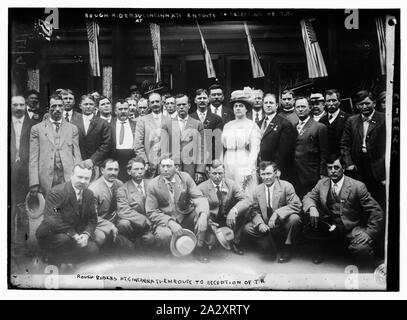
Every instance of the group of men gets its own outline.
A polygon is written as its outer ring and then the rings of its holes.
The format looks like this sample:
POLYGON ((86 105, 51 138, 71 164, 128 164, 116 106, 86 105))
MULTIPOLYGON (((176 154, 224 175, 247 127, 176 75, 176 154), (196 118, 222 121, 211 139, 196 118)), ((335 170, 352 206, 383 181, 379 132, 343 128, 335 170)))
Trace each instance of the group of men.
MULTIPOLYGON (((265 253, 274 257, 278 250, 280 263, 291 260, 294 245, 303 236, 315 242, 314 262, 319 264, 323 260, 321 239, 342 240, 347 243, 349 251, 357 255, 372 256, 375 248, 380 247, 384 221, 385 194, 384 190, 385 180, 384 152, 386 142, 384 114, 375 110, 375 99, 369 91, 359 91, 354 98, 359 114, 350 115, 340 110, 340 92, 328 89, 324 94, 314 93, 309 97, 296 97, 290 89, 281 92, 279 109, 275 95, 256 90, 247 117, 258 125, 262 134, 258 159, 261 182, 252 194, 247 194, 233 181, 226 178, 221 158, 223 150, 219 138, 224 124, 234 119, 234 112, 224 102, 223 89, 217 84, 207 90, 198 88, 194 100, 197 110, 190 115, 191 101, 185 94, 162 96, 155 91, 146 98, 130 97, 116 102, 114 114, 111 101, 104 96, 85 95, 80 98, 81 113, 74 110, 75 96, 70 89, 59 90, 50 97, 48 112, 39 112, 38 93, 30 92, 26 100, 23 96, 13 96, 11 100, 12 115, 10 153, 12 208, 24 201, 27 193, 34 197, 40 192, 46 196, 44 219, 36 233, 39 244, 52 261, 80 261, 97 254, 100 248, 109 247, 132 250, 138 246, 169 249, 171 241, 188 229, 196 234, 195 256, 202 262, 208 261, 210 250, 218 241, 217 230, 226 226, 233 231, 226 244, 234 253, 242 255, 241 239, 253 240, 265 253)), ((19 214, 12 209, 13 217, 19 214)))

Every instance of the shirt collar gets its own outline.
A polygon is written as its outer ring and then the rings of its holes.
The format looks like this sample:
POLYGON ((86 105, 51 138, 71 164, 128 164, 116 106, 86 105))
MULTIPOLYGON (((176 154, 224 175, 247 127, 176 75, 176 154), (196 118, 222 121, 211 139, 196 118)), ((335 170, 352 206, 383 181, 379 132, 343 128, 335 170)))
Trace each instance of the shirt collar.
POLYGON ((129 123, 129 119, 127 117, 127 119, 123 121, 118 119, 117 118, 118 123, 120 123, 121 125, 121 123, 125 124, 129 123))
POLYGON ((164 177, 164 182, 167 184, 172 183, 173 185, 176 181, 175 180, 175 174, 171 180, 168 180, 168 179, 164 177))
POLYGON ((188 120, 189 116, 188 114, 184 119, 180 118, 177 114, 177 117, 178 121, 182 121, 186 122, 188 120))
POLYGON ((216 112, 218 110, 222 111, 223 105, 221 105, 217 108, 211 104, 210 106, 212 111, 212 112, 216 112))
POLYGON ((275 115, 276 117, 276 112, 272 113, 274 114, 268 115, 265 114, 264 118, 266 119, 266 117, 268 122, 269 120, 269 122, 274 119, 275 115))
POLYGON ((201 112, 198 108, 197 111, 200 116, 201 115, 205 115, 205 117, 207 113, 207 109, 204 110, 206 111, 201 112))
MULTIPOLYGON (((344 176, 345 178, 344 174, 341 179, 336 183, 338 190, 337 188, 338 193, 340 189, 341 191, 344 181, 344 176)), ((334 183, 331 179, 331 187, 333 187, 334 183)))
POLYGON ((78 197, 82 192, 84 190, 80 190, 75 187, 72 182, 71 180, 71 182, 72 186, 75 192, 77 199, 78 197))
POLYGON ((170 117, 173 119, 177 118, 178 115, 176 111, 174 113, 170 114, 170 117))
POLYGON ((299 120, 299 122, 300 122, 304 125, 309 121, 310 117, 309 115, 307 118, 303 120, 299 120))
POLYGON ((114 182, 111 182, 107 181, 102 175, 102 178, 108 187, 111 188, 112 187, 114 182))
POLYGON ((284 109, 283 107, 283 111, 287 113, 289 113, 293 112, 295 108, 294 109, 294 105, 293 107, 289 109, 284 109))
POLYGON ((152 115, 154 119, 158 119, 161 118, 162 113, 161 112, 157 114, 153 112, 152 111, 152 115))
POLYGON ((138 188, 138 186, 141 186, 144 190, 143 181, 145 180, 142 180, 140 184, 136 183, 132 178, 132 181, 135 187, 138 188))
POLYGON ((52 124, 58 123, 61 124, 62 122, 62 117, 61 119, 57 121, 52 119, 53 118, 49 118, 49 120, 50 120, 52 124))
POLYGON ((329 113, 327 114, 332 116, 332 119, 335 119, 338 115, 340 111, 339 107, 334 113, 329 113))
POLYGON ((100 114, 100 118, 106 120, 110 120, 112 117, 112 115, 107 116, 109 117, 105 117, 101 115, 100 114))
POLYGON ((83 118, 89 121, 91 121, 93 119, 94 115, 93 113, 89 115, 84 115, 83 113, 83 118))
POLYGON ((375 110, 373 110, 373 111, 369 117, 366 117, 362 115, 362 120, 367 118, 369 121, 371 120, 375 112, 375 110))
POLYGON ((64 115, 66 115, 67 112, 70 118, 71 117, 73 113, 73 109, 72 109, 68 111, 64 111, 64 115))
POLYGON ((14 124, 18 122, 19 122, 23 123, 24 121, 25 116, 24 115, 20 118, 16 118, 15 116, 12 116, 12 120, 14 124))

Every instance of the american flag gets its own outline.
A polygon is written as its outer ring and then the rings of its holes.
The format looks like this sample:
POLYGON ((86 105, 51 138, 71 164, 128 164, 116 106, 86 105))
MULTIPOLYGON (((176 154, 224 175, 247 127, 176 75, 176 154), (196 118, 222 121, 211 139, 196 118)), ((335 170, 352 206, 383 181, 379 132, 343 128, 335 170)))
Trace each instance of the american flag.
POLYGON ((155 79, 156 83, 160 83, 161 81, 161 52, 160 31, 160 26, 157 24, 151 23, 150 25, 150 29, 152 41, 153 50, 154 54, 155 68, 155 79))
POLYGON ((86 24, 87 34, 89 46, 89 51, 91 71, 91 75, 95 77, 99 77, 101 76, 99 54, 98 42, 99 34, 99 26, 97 22, 96 21, 92 21, 86 20, 86 24))
POLYGON ((250 56, 251 64, 252 68, 253 78, 260 78, 265 76, 258 57, 256 51, 252 42, 252 39, 247 25, 244 21, 244 26, 248 42, 250 56))
POLYGON ((321 50, 316 37, 316 34, 310 20, 308 19, 302 19, 300 22, 306 55, 307 63, 309 78, 313 78, 324 77, 328 76, 327 70, 324 61, 321 50))
POLYGON ((376 17, 375 19, 377 32, 379 48, 380 60, 381 72, 382 76, 386 74, 386 42, 385 23, 385 19, 380 17, 376 17))
POLYGON ((202 46, 204 51, 204 55, 206 67, 207 75, 208 78, 216 78, 216 74, 215 71, 211 58, 209 51, 207 48, 206 43, 204 39, 199 25, 197 21, 197 26, 200 34, 202 46))

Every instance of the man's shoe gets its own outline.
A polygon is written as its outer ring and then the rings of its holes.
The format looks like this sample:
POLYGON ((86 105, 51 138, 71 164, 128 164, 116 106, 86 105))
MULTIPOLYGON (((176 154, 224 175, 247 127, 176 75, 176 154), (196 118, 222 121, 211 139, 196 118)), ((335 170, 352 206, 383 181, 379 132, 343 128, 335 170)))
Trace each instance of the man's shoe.
POLYGON ((291 249, 291 247, 289 246, 285 246, 281 254, 281 255, 278 260, 278 263, 284 263, 289 262, 292 256, 291 249))
POLYGON ((204 263, 208 263, 209 261, 209 253, 207 249, 208 248, 202 247, 196 247, 196 248, 193 253, 194 256, 199 262, 204 263))
POLYGON ((244 255, 244 252, 234 243, 229 244, 231 245, 231 251, 236 254, 239 255, 244 255))

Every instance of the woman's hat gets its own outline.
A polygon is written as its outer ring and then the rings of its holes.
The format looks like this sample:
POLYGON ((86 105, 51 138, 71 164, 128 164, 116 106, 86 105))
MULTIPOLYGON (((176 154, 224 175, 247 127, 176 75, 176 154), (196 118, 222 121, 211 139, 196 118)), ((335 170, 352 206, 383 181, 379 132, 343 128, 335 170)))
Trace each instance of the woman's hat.
POLYGON ((182 229, 182 234, 177 236, 173 234, 170 244, 170 249, 172 254, 177 257, 180 257, 188 255, 194 250, 197 243, 197 240, 195 234, 191 231, 187 229, 182 229))
POLYGON ((248 94, 243 90, 236 90, 231 93, 231 98, 229 102, 232 108, 235 102, 239 102, 244 104, 245 105, 247 109, 251 109, 253 105, 253 101, 251 100, 251 96, 248 94))

